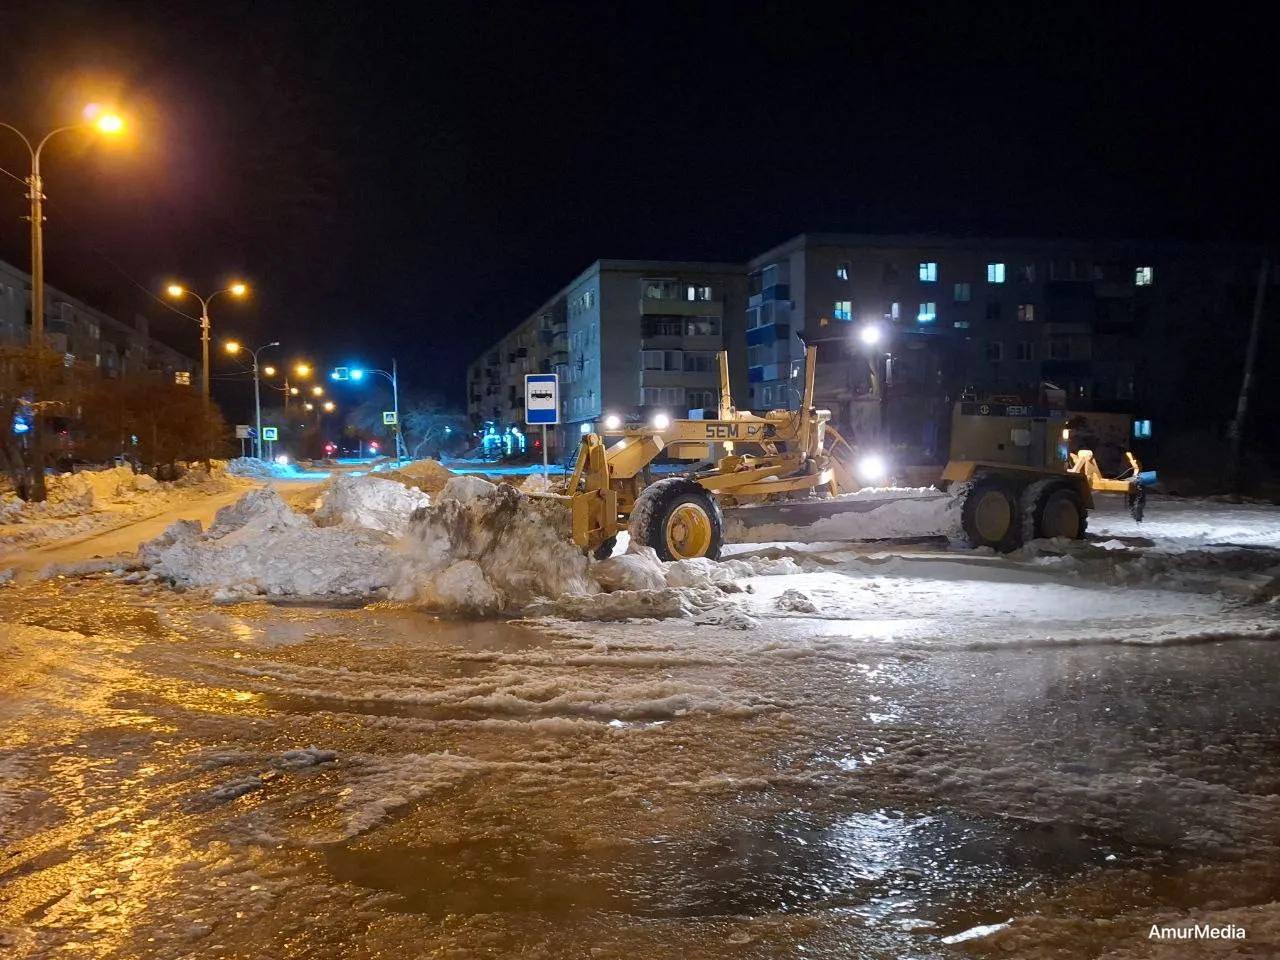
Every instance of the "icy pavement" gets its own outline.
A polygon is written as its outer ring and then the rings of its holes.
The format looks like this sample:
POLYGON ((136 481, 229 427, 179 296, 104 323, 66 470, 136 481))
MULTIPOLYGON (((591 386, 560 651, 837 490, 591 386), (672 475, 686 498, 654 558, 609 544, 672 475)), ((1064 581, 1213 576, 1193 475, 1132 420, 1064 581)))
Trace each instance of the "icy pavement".
MULTIPOLYGON (((0 954, 18 958, 373 957, 724 958, 1200 957, 1206 943, 1150 941, 1150 925, 1239 924, 1247 940, 1211 943, 1213 957, 1280 955, 1280 612, 1271 589, 1280 555, 1266 545, 1226 546, 1219 531, 1246 526, 1262 540, 1278 512, 1199 503, 1209 528, 1194 545, 1163 526, 1158 502, 1138 541, 1117 529, 1088 545, 1039 544, 1014 559, 939 547, 755 546, 731 564, 653 567, 640 558, 594 569, 618 590, 558 603, 524 621, 443 619, 387 601, 356 609, 247 602, 213 608, 204 596, 110 575, 0 586, 0 954), (671 597, 712 599, 671 618, 603 622, 601 612, 629 597, 640 614, 671 597)), ((275 536, 329 532, 274 515, 275 536)))

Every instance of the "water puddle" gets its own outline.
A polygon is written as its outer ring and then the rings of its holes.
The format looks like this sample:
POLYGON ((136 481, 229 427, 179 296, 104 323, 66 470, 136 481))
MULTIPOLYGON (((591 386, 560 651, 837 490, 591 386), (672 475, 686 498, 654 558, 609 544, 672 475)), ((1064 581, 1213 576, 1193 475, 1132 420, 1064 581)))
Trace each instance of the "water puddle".
POLYGON ((861 925, 908 931, 948 932, 1004 918, 1012 899, 1021 899, 1055 879, 1078 875, 1131 852, 1067 826, 1047 827, 966 819, 947 813, 908 815, 888 809, 847 814, 827 823, 797 812, 767 821, 744 822, 712 838, 655 837, 641 843, 619 841, 585 847, 566 836, 486 838, 455 844, 385 849, 370 846, 368 839, 329 848, 325 864, 337 880, 399 895, 398 909, 437 916, 498 911, 570 916, 604 910, 649 919, 820 913, 846 914, 861 925))

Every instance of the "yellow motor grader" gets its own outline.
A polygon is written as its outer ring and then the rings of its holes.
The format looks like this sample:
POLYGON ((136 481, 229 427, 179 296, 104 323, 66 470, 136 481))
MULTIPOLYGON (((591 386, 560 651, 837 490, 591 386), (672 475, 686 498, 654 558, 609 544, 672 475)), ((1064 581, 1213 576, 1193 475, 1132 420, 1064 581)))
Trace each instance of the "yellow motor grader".
MULTIPOLYGON (((734 408, 730 391, 727 354, 719 354, 720 404, 715 419, 670 419, 660 414, 649 423, 623 424, 615 417, 606 418, 605 433, 618 438, 609 446, 599 433, 583 436, 575 466, 560 493, 570 499, 574 543, 598 556, 608 556, 621 529, 629 529, 632 542, 652 547, 663 560, 719 556, 724 536, 723 509, 754 505, 735 514, 752 524, 803 523, 845 512, 862 512, 904 498, 888 489, 882 499, 844 499, 840 496, 860 489, 858 455, 829 422, 831 414, 814 406, 815 346, 806 348, 804 390, 800 410, 771 410, 760 416, 734 408), (704 464, 685 473, 656 479, 651 470, 654 460, 663 454, 704 464)), ((1030 537, 1083 537, 1092 497, 1087 476, 1067 471, 1057 443, 1062 427, 1060 418, 1038 415, 1034 408, 970 411, 958 404, 953 422, 953 458, 945 467, 939 497, 959 497, 962 529, 970 544, 1008 551, 1030 537)))

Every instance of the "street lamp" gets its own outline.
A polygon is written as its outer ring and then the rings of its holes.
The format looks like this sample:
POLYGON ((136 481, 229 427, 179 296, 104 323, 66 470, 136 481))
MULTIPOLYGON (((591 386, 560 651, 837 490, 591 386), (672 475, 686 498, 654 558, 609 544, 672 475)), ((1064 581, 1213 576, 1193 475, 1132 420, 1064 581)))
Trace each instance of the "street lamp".
MULTIPOLYGON (((279 341, 274 341, 258 347, 249 351, 252 358, 252 368, 254 384, 255 424, 256 433, 255 440, 255 453, 260 460, 262 456, 262 435, 260 389, 259 354, 262 350, 280 345, 279 341)), ((232 340, 224 343, 224 348, 229 354, 236 355, 244 348, 238 341, 232 340)), ((265 368, 274 372, 274 368, 269 367, 265 368)))
MULTIPOLYGON (((40 164, 45 146, 57 134, 73 130, 96 129, 99 133, 110 136, 117 135, 123 130, 124 122, 119 116, 91 104, 83 112, 84 120, 79 123, 62 126, 49 131, 35 144, 16 126, 0 121, 0 125, 16 134, 26 147, 30 157, 30 173, 24 180, 28 188, 31 258, 31 344, 39 355, 45 348, 45 291, 44 287, 43 204, 45 199, 40 164)), ((34 476, 29 478, 29 488, 26 495, 40 501, 45 498, 43 451, 43 431, 38 428, 38 417, 32 416, 28 429, 31 456, 30 462, 34 467, 34 476)), ((41 366, 36 362, 37 389, 41 386, 41 366)))
POLYGON ((329 377, 334 381, 349 380, 361 383, 367 374, 374 374, 382 376, 391 383, 393 394, 393 407, 395 418, 395 437, 397 462, 404 458, 407 452, 402 436, 398 400, 398 378, 396 361, 393 357, 391 372, 378 369, 371 369, 355 367, 349 368, 340 367, 332 370, 329 377))
POLYGON ((248 292, 248 286, 242 282, 235 282, 204 297, 176 282, 168 285, 166 289, 169 296, 177 300, 187 295, 200 301, 202 310, 200 318, 203 368, 202 379, 202 393, 204 402, 207 408, 210 398, 209 348, 210 338, 209 304, 219 295, 226 294, 242 299, 248 292))
POLYGON ((51 138, 60 133, 76 130, 95 129, 100 133, 110 136, 119 135, 125 124, 120 116, 91 105, 84 110, 85 121, 56 128, 48 132, 33 146, 32 142, 19 128, 1 121, 0 126, 9 129, 20 138, 28 150, 31 161, 31 172, 25 180, 29 190, 32 293, 32 323, 31 340, 34 347, 44 348, 44 308, 43 203, 45 199, 40 164, 44 148, 51 138))

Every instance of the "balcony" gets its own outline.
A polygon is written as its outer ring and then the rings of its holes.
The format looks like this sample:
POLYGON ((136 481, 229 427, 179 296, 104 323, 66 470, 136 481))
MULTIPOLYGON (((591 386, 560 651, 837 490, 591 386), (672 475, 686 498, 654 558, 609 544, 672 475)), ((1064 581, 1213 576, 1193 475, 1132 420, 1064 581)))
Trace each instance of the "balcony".
POLYGON ((748 306, 756 307, 768 301, 790 301, 789 283, 777 283, 763 289, 759 292, 752 294, 748 302, 748 306))
POLYGON ((790 334, 790 323, 774 323, 760 326, 746 330, 746 340, 748 346, 756 346, 765 345, 789 338, 790 334))

